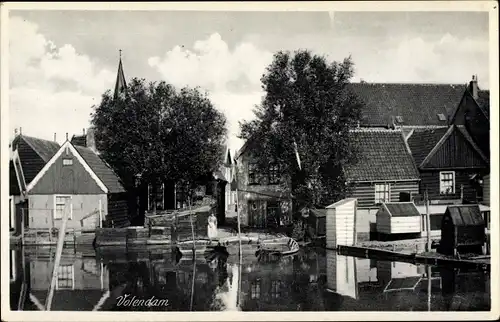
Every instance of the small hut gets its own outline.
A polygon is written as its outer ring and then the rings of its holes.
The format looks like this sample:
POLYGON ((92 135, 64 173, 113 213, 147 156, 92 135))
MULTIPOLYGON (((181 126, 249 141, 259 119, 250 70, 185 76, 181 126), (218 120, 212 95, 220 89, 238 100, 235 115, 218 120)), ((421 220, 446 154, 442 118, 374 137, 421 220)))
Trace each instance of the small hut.
POLYGON ((393 202, 391 203, 382 203, 382 204, 376 215, 376 226, 379 237, 386 239, 420 237, 421 229, 421 215, 413 202, 393 202))
POLYGON ((356 242, 356 221, 357 199, 353 198, 347 198, 339 201, 331 205, 326 207, 326 247, 330 249, 336 249, 338 245, 353 246, 356 242))
POLYGON ((482 253, 482 248, 485 242, 485 223, 478 205, 449 205, 443 217, 441 228, 441 238, 439 252, 448 255, 455 255, 460 252, 477 253, 482 253))
POLYGON ((311 237, 314 238, 325 236, 326 232, 326 213, 327 213, 326 209, 310 209, 309 214, 307 218, 307 225, 310 232, 311 237))

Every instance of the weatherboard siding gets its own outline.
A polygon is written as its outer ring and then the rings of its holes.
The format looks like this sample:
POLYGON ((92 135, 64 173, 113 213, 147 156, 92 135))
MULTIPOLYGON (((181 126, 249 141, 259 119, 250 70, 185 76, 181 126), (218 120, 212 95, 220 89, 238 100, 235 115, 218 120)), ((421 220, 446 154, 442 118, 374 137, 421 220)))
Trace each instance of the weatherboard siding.
MULTIPOLYGON (((349 196, 358 200, 358 208, 366 209, 373 208, 378 208, 379 206, 375 204, 375 182, 357 182, 352 184, 349 196)), ((397 181, 395 182, 387 181, 387 183, 390 183, 390 202, 398 202, 400 197, 401 192, 411 193, 413 195, 418 194, 419 188, 418 181, 397 181)), ((382 182, 376 182, 379 183, 384 183, 382 182)))
POLYGON ((390 225, 391 225, 390 229, 390 233, 394 234, 405 233, 421 233, 421 225, 420 216, 410 216, 408 217, 391 217, 390 225))
POLYGON ((490 146, 489 148, 490 134, 490 123, 488 119, 480 109, 480 107, 475 103, 473 97, 469 94, 465 94, 457 109, 453 123, 456 125, 464 125, 475 141, 484 153, 489 154, 490 146))
MULTIPOLYGON (((62 220, 59 219, 53 220, 55 203, 55 195, 39 194, 41 195, 29 195, 29 228, 42 228, 61 227, 62 220)), ((104 193, 99 195, 71 195, 71 202, 73 209, 72 218, 67 221, 67 228, 72 229, 81 229, 82 227, 80 220, 87 215, 99 209, 99 201, 101 201, 102 211, 102 218, 105 219, 108 212, 107 197, 104 193)), ((89 229, 93 229, 98 223, 98 213, 93 220, 90 218, 84 221, 84 228, 89 229)))
POLYGON ((67 155, 65 150, 59 157, 48 169, 31 190, 29 194, 45 194, 49 195, 56 194, 102 194, 103 191, 89 173, 71 152, 68 148, 67 155), (63 165, 63 159, 71 159, 73 163, 72 165, 63 165))
POLYGON ((446 140, 431 157, 425 165, 425 168, 486 168, 487 165, 476 151, 472 149, 471 145, 466 140, 462 133, 457 129, 455 129, 446 140))
POLYGON ((421 179, 419 192, 422 196, 427 188, 429 200, 450 200, 457 200, 461 198, 461 186, 463 186, 463 195, 464 199, 474 202, 476 199, 476 189, 470 184, 470 175, 477 173, 477 171, 471 170, 455 170, 452 168, 450 169, 421 171, 421 179), (440 194, 440 171, 455 171, 455 192, 452 194, 440 194))

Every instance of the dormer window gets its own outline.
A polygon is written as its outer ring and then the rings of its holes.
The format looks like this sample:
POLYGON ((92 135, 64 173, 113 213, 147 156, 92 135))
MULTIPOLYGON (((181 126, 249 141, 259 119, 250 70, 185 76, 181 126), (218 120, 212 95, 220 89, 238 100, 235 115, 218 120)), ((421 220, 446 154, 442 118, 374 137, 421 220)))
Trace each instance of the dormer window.
POLYGON ((397 117, 396 115, 396 121, 399 123, 403 123, 403 117, 398 115, 397 117))
POLYGON ((442 113, 438 113, 440 114, 437 114, 439 120, 442 121, 446 121, 446 118, 444 114, 442 113))

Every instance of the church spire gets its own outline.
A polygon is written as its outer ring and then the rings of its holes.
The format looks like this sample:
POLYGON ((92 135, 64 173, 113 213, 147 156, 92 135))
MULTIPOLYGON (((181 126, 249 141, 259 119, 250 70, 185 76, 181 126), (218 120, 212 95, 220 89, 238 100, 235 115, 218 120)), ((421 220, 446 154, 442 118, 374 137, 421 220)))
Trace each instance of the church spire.
POLYGON ((117 77, 115 87, 114 96, 115 100, 119 94, 124 92, 126 89, 126 82, 123 70, 121 55, 122 51, 121 49, 119 50, 120 56, 117 77))

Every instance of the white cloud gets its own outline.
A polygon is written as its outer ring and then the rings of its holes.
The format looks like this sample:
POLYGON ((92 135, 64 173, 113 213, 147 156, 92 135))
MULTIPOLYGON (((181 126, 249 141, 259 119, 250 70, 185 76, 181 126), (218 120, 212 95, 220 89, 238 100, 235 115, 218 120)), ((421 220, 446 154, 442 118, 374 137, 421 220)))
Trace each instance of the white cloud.
POLYGON ((9 66, 10 82, 10 130, 12 135, 15 128, 22 127, 25 134, 52 140, 54 131, 58 136, 58 141, 63 141, 66 131, 70 136, 75 133, 80 133, 84 127, 88 127, 89 115, 92 111, 91 107, 106 89, 111 88, 114 78, 113 73, 105 69, 98 69, 96 65, 89 57, 77 53, 74 47, 69 44, 58 47, 38 31, 38 25, 14 16, 10 18, 9 66))
POLYGON ((487 39, 459 38, 446 33, 440 38, 432 40, 421 37, 410 37, 391 41, 385 49, 373 55, 355 56, 355 60, 357 69, 356 78, 362 78, 366 81, 381 82, 404 82, 455 83, 464 84, 470 81, 472 75, 478 75, 481 88, 489 88, 489 72, 488 68, 489 48, 487 39))
POLYGON ((197 86, 208 91, 211 99, 215 106, 225 113, 228 120, 229 140, 229 146, 233 149, 239 148, 242 142, 236 136, 239 130, 237 121, 246 120, 253 118, 252 108, 261 101, 260 79, 266 68, 272 61, 272 53, 258 48, 249 42, 240 43, 232 51, 219 34, 215 33, 204 40, 196 41, 193 46, 193 50, 186 49, 176 46, 170 50, 162 57, 151 57, 148 61, 149 65, 159 72, 164 80, 178 87, 188 86, 193 87, 197 86), (245 91, 234 90, 233 86, 245 88, 245 91))

